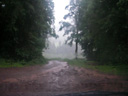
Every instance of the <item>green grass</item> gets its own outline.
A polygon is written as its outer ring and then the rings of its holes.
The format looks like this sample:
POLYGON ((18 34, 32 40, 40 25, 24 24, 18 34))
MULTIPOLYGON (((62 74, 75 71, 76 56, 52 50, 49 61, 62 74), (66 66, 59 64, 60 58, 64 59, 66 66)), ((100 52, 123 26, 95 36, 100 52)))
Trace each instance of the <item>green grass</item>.
POLYGON ((24 66, 24 62, 23 61, 21 62, 15 62, 12 60, 10 60, 0 59, 0 68, 4 68, 15 67, 23 67, 24 66))
POLYGON ((39 59, 35 59, 28 62, 22 61, 16 61, 12 60, 0 59, 0 68, 4 68, 17 67, 23 67, 28 66, 39 65, 46 64, 47 60, 43 58, 37 58, 39 59))
POLYGON ((51 59, 47 58, 47 61, 56 60, 60 61, 64 61, 66 59, 58 58, 49 58, 51 59))
POLYGON ((70 60, 66 59, 63 61, 67 61, 68 63, 69 64, 73 66, 83 67, 86 68, 99 71, 100 72, 107 74, 110 74, 124 76, 128 76, 128 66, 121 64, 123 65, 99 65, 97 62, 93 61, 87 61, 83 59, 79 59, 75 60, 76 59, 70 60))
POLYGON ((51 60, 55 60, 64 61, 68 62, 69 65, 81 67, 90 69, 99 71, 100 72, 107 74, 119 75, 124 76, 128 76, 128 66, 121 64, 123 65, 115 65, 117 66, 111 65, 104 65, 106 64, 102 65, 99 65, 97 62, 93 61, 87 61, 83 59, 76 59, 78 60, 74 59, 62 59, 60 58, 50 59, 38 58, 40 59, 36 59, 28 62, 22 61, 17 61, 17 62, 10 60, 0 59, 0 68, 4 68, 15 67, 20 67, 29 66, 42 64, 46 64, 47 62, 47 61, 51 60))
POLYGON ((95 68, 101 72, 107 73, 110 74, 119 75, 124 76, 128 76, 128 66, 124 65, 119 65, 113 66, 115 65, 99 65, 95 67, 95 68))

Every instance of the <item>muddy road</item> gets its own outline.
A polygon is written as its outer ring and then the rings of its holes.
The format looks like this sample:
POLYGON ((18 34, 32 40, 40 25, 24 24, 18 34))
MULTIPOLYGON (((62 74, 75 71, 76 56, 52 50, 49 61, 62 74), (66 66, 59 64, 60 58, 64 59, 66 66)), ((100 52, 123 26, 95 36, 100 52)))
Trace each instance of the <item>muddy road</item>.
POLYGON ((32 66, 21 68, 1 68, 0 71, 0 96, 52 96, 61 94, 72 93, 80 92, 97 91, 103 91, 122 92, 128 92, 128 81, 122 77, 110 75, 102 74, 95 71, 89 69, 81 68, 70 66, 66 63, 68 62, 64 62, 53 60, 55 61, 49 61, 49 63, 45 65, 40 65, 32 66))

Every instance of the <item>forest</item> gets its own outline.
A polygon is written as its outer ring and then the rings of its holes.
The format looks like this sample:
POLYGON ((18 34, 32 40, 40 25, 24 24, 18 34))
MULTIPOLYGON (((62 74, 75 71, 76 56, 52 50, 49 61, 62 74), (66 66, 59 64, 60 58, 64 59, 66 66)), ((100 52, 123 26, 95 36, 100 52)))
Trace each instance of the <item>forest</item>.
POLYGON ((65 34, 63 35, 69 35, 67 41, 65 41, 69 44, 72 44, 74 41, 76 44, 76 53, 77 55, 78 45, 79 44, 81 45, 84 52, 85 57, 86 55, 87 60, 96 61, 100 62, 102 64, 128 64, 128 0, 70 0, 70 4, 65 8, 70 11, 64 17, 65 20, 68 18, 72 19, 73 23, 67 22, 69 21, 61 21, 60 24, 61 25, 60 30, 65 30, 65 34))
POLYGON ((23 60, 26 61, 30 61, 30 60, 42 57, 42 49, 44 49, 46 44, 45 43, 46 39, 48 36, 49 35, 55 36, 55 33, 53 28, 51 27, 54 23, 54 18, 53 14, 54 4, 51 0, 0 0, 0 45, 1 43, 0 52, 0 58, 10 59, 15 60, 19 60, 19 61, 23 60))
MULTIPOLYGON (((76 48, 75 52, 77 57, 78 44, 80 44, 87 60, 96 61, 101 63, 112 64, 128 64, 128 0, 70 0, 70 4, 66 6, 65 10, 66 8, 70 12, 64 16, 64 19, 70 18, 73 22, 72 23, 64 21, 60 21, 60 29, 65 31, 65 35, 69 35, 66 42, 71 45, 74 41, 76 44, 76 48)), ((50 36, 56 37, 54 29, 54 3, 50 0, 0 0, 0 46, 1 44, 0 51, 0 58, 10 59, 15 60, 21 60, 30 61, 34 59, 42 57, 42 51, 46 46, 46 40, 50 34, 50 36)))

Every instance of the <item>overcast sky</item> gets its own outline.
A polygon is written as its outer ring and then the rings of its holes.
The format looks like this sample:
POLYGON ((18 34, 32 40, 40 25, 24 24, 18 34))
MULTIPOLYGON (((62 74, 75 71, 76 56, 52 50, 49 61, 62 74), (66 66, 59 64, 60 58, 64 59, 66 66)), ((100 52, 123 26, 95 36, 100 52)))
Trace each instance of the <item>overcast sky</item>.
POLYGON ((59 22, 63 20, 64 15, 68 13, 68 10, 65 10, 65 8, 69 3, 70 0, 53 0, 55 8, 54 6, 54 10, 55 22, 55 26, 56 34, 59 35, 59 38, 57 39, 50 38, 50 41, 54 42, 57 47, 60 42, 63 43, 65 42, 66 36, 63 36, 64 32, 65 31, 59 31, 59 26, 60 28, 59 22))

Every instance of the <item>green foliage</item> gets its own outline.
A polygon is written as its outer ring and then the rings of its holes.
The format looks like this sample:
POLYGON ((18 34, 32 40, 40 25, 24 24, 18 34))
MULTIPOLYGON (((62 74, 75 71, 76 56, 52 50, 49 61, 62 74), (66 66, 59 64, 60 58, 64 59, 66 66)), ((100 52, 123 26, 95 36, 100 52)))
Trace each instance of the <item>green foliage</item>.
POLYGON ((94 0, 81 0, 81 5, 80 3, 81 8, 78 11, 82 13, 79 19, 81 33, 81 40, 80 42, 86 56, 88 60, 96 60, 101 62, 102 63, 110 63, 110 62, 114 64, 127 64, 128 62, 128 39, 128 16, 128 0, 98 0, 100 1, 94 0))
POLYGON ((79 43, 79 33, 78 35, 79 28, 79 24, 77 23, 79 23, 78 19, 80 15, 78 8, 80 7, 79 4, 80 1, 79 0, 75 1, 76 0, 70 0, 70 4, 65 7, 65 9, 66 9, 70 12, 64 16, 64 18, 65 20, 69 18, 70 18, 71 21, 70 22, 68 21, 69 22, 65 21, 61 21, 60 24, 60 31, 63 30, 65 31, 64 35, 68 35, 68 37, 66 41, 66 43, 69 43, 67 44, 72 45, 73 42, 75 42, 79 43))
POLYGON ((121 64, 123 65, 116 65, 118 66, 110 65, 104 64, 106 65, 99 65, 95 66, 95 69, 99 71, 99 72, 103 72, 104 73, 117 75, 126 76, 128 75, 128 66, 121 64))
POLYGON ((29 66, 34 65, 39 65, 46 64, 48 60, 42 57, 38 58, 32 60, 28 62, 27 61, 25 65, 29 66))
POLYGON ((80 5, 79 7, 80 0, 70 0, 70 4, 65 7, 65 9, 66 9, 70 12, 64 16, 64 19, 70 18, 71 21, 70 22, 62 21, 60 23, 60 30, 59 28, 60 31, 64 29, 65 32, 64 35, 68 35, 68 37, 66 41, 66 44, 69 44, 71 47, 74 41, 75 42, 76 48, 75 47, 76 59, 77 59, 78 44, 80 43, 79 28, 79 19, 80 15, 79 11, 80 5))
POLYGON ((14 60, 11 60, 7 59, 9 60, 4 59, 0 59, 0 68, 4 68, 15 67, 23 67, 25 62, 23 61, 18 62, 14 62, 14 60))
POLYGON ((48 33, 49 35, 53 35, 55 36, 54 30, 51 27, 51 26, 54 22, 53 11, 54 5, 52 1, 53 0, 0 0, 0 34, 0 45, 1 43, 0 52, 0 58, 4 58, 17 60, 21 60, 30 61, 30 60, 38 58, 42 56, 42 49, 45 48, 45 41, 47 37, 48 33))
POLYGON ((28 62, 23 60, 21 61, 15 61, 11 59, 0 59, 0 68, 4 68, 17 67, 22 67, 36 65, 40 65, 48 63, 47 62, 47 60, 43 58, 38 58, 34 59, 30 61, 28 61, 28 62))

